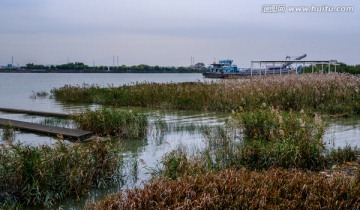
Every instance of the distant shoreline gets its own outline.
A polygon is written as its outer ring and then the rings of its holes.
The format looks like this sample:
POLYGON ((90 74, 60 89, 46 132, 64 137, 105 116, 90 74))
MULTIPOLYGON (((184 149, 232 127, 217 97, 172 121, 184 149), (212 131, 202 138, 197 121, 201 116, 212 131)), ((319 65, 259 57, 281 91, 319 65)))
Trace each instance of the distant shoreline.
POLYGON ((99 70, 0 70, 0 73, 202 73, 202 71, 197 70, 183 71, 179 70, 181 71, 173 70, 175 71, 115 71, 109 70, 111 71, 99 70))

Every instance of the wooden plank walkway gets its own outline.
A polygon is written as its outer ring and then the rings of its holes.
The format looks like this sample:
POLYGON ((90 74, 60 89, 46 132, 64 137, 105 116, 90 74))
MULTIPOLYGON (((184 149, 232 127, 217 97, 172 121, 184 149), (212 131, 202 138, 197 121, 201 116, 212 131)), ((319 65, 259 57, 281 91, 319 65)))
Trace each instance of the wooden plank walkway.
POLYGON ((64 113, 58 113, 46 112, 40 111, 26 110, 20 109, 4 108, 0 108, 1 113, 2 112, 17 113, 33 115, 45 116, 54 117, 66 118, 70 116, 70 114, 64 113))
POLYGON ((0 118, 0 125, 3 126, 9 126, 23 130, 32 132, 45 134, 55 136, 61 135, 65 138, 68 138, 76 140, 80 139, 81 140, 91 137, 93 132, 76 129, 63 128, 59 127, 38 124, 26 122, 0 118))

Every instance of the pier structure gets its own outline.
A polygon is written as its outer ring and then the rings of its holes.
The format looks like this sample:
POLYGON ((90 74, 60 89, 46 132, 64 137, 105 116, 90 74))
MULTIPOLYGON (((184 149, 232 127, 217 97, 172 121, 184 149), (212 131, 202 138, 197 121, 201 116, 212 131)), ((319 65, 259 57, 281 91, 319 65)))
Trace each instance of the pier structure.
POLYGON ((65 128, 53 126, 39 124, 20 121, 0 118, 0 126, 8 126, 12 128, 18 129, 31 132, 44 134, 54 136, 60 136, 65 138, 69 138, 75 140, 82 140, 91 137, 93 133, 91 131, 87 131, 76 129, 65 128))
POLYGON ((1 108, 0 106, 0 112, 16 113, 23 114, 34 115, 43 116, 54 117, 65 118, 70 117, 70 114, 66 113, 62 113, 46 112, 42 111, 26 110, 21 109, 5 108, 1 108))
MULTIPOLYGON (((285 64, 294 65, 295 67, 294 69, 296 73, 299 73, 296 69, 303 67, 306 67, 311 66, 312 70, 312 73, 317 72, 325 73, 336 72, 336 66, 339 65, 336 60, 253 60, 255 61, 251 61, 251 77, 254 73, 254 75, 265 75, 270 74, 267 72, 268 66, 273 67, 280 66, 285 64)), ((290 73, 290 71, 288 71, 286 74, 290 73)), ((282 73, 280 70, 280 74, 282 73)))
MULTIPOLYGON (((77 129, 73 129, 54 126, 44 125, 40 124, 21 121, 16 120, 6 119, 0 118, 0 126, 6 126, 17 129, 35 133, 39 133, 52 136, 59 136, 75 140, 83 140, 88 138, 92 136, 94 132, 77 129)), ((64 113, 55 113, 38 111, 18 109, 6 108, 0 108, 0 112, 19 113, 31 115, 44 116, 66 118, 70 117, 70 114, 64 113)))

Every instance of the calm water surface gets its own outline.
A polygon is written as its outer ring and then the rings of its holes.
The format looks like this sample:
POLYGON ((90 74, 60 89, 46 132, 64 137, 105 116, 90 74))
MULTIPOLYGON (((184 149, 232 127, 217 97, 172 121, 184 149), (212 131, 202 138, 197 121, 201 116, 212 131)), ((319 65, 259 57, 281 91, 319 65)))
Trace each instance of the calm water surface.
MULTIPOLYGON (((142 185, 141 181, 150 178, 147 168, 154 167, 165 153, 182 146, 195 150, 203 148, 204 146, 203 136, 199 130, 193 128, 204 126, 211 126, 223 124, 228 114, 224 113, 186 111, 156 110, 137 108, 139 111, 147 113, 150 117, 150 121, 154 122, 158 119, 164 120, 168 127, 167 132, 159 132, 152 122, 146 139, 124 141, 124 158, 136 162, 136 172, 134 176, 134 169, 128 169, 133 174, 122 185, 115 189, 111 189, 99 192, 95 197, 101 197, 108 193, 112 193, 124 188, 142 185)), ((54 112, 76 112, 88 106, 69 106, 56 101, 49 96, 42 98, 36 98, 32 97, 34 93, 41 91, 49 92, 56 87, 61 87, 67 84, 73 85, 92 84, 96 84, 102 86, 132 84, 138 82, 155 82, 159 83, 178 82, 205 81, 201 74, 105 74, 61 74, 55 73, 39 74, 35 73, 27 74, 0 73, 0 107, 36 110, 54 112)), ((329 147, 334 147, 350 145, 360 147, 360 118, 351 118, 349 119, 331 119, 327 120, 328 126, 325 137, 327 143, 329 147)), ((35 145, 42 144, 53 144, 56 140, 51 137, 16 131, 15 140, 35 145)), ((20 114, 0 113, 0 118, 14 119, 39 123, 44 123, 47 118, 20 114)), ((67 209, 72 208, 77 209, 84 205, 85 199, 81 202, 68 200, 60 204, 67 209)), ((75 126, 70 122, 64 124, 59 121, 60 126, 71 127, 75 126)), ((94 194, 89 198, 94 199, 94 194)), ((97 107, 95 104, 89 107, 97 107)))

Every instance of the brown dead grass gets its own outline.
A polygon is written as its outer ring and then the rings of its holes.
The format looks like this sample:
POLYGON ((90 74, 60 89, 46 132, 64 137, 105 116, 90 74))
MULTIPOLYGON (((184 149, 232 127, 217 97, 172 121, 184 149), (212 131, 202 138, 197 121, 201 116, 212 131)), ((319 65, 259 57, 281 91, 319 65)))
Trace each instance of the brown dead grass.
POLYGON ((90 209, 205 209, 360 209, 360 186, 357 179, 341 176, 328 177, 312 172, 305 172, 297 170, 269 169, 271 170, 261 172, 251 171, 245 169, 239 170, 228 169, 218 172, 213 172, 202 175, 192 176, 185 176, 175 180, 169 180, 161 179, 145 184, 144 189, 138 189, 128 190, 123 193, 112 195, 103 201, 86 207, 90 209))

